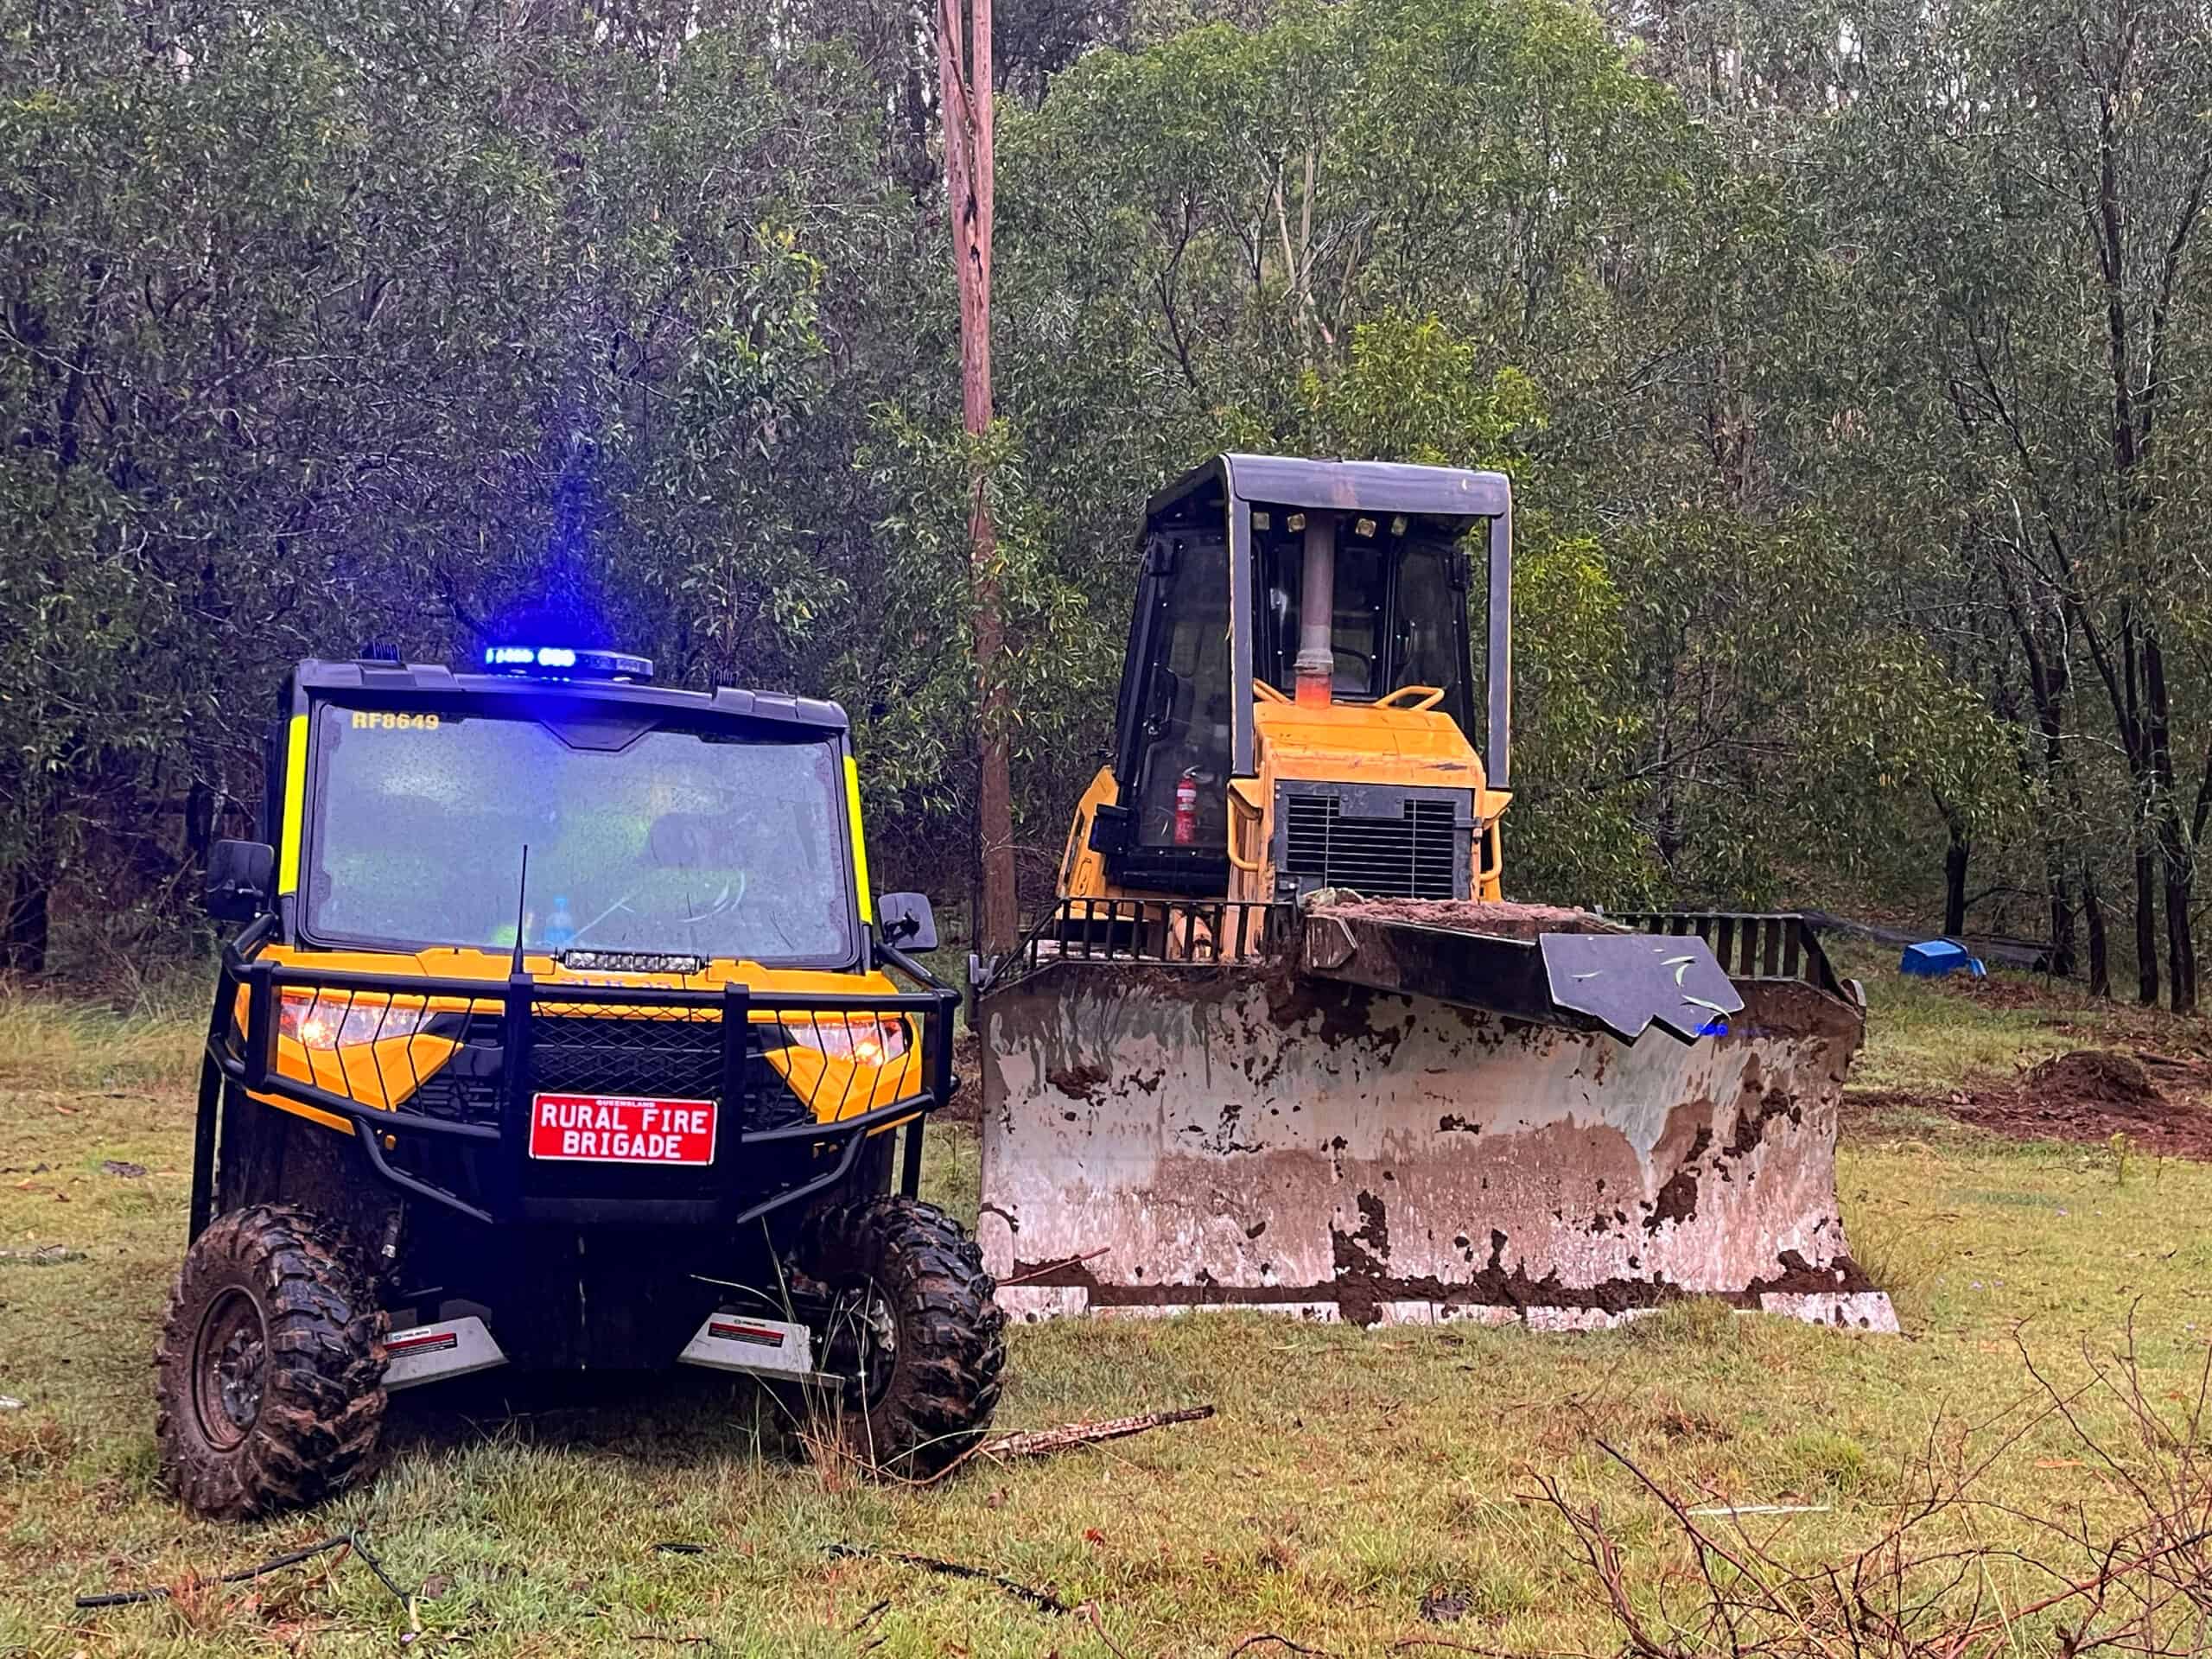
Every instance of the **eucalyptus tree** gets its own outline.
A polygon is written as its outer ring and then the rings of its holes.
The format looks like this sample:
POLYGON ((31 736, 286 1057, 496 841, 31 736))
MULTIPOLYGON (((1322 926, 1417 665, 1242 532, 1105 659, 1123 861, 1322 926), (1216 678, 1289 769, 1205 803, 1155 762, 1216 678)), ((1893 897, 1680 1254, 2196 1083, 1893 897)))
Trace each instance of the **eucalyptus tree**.
POLYGON ((2088 9, 2038 0, 2004 0, 1988 7, 1890 4, 1865 10, 1835 176, 1867 230, 1860 277, 1893 374, 1881 405, 1912 447, 1916 500, 1977 575, 1982 598, 2012 637, 2055 832, 2053 929, 2065 932, 2075 894, 2090 918, 2093 977, 2103 915, 2097 867, 2101 795, 2119 800, 2139 1001, 2157 1001, 2162 979, 2177 1010, 2196 1000, 2192 917, 2196 848, 2212 809, 2212 727, 2202 702, 2201 547, 2205 503, 2194 435, 2205 410, 2204 208, 2212 167, 2212 48, 2199 6, 2141 0, 2088 9), (2107 734, 2093 738, 2086 710, 2101 702, 2107 734))

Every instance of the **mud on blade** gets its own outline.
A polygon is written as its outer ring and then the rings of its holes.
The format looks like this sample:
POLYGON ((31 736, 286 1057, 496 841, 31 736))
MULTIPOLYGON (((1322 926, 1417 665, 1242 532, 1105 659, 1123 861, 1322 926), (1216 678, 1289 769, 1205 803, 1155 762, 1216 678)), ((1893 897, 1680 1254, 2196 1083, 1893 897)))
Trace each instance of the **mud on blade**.
POLYGON ((1760 969, 1764 938, 1719 941, 1591 934, 1601 965, 1689 955, 1719 983, 1691 993, 1730 1010, 1699 1009, 1686 1041, 1670 966, 1634 1041, 1613 1035, 1607 1016, 1551 997, 1547 950, 1535 938, 1405 938, 1446 929, 1329 925, 1310 912, 1295 950, 1270 963, 1046 960, 981 998, 985 1107, 981 1241, 1008 1311, 1024 1318, 1243 1306, 1363 1323, 1465 1318, 1573 1327, 1605 1324, 1690 1294, 1864 1329, 1895 1330, 1893 1312, 1850 1258, 1837 1209, 1834 1161, 1839 1088, 1862 1033, 1859 1009, 1797 941, 1799 977, 1727 979, 1715 957, 1760 969), (1405 988, 1423 972, 1442 995, 1405 988))

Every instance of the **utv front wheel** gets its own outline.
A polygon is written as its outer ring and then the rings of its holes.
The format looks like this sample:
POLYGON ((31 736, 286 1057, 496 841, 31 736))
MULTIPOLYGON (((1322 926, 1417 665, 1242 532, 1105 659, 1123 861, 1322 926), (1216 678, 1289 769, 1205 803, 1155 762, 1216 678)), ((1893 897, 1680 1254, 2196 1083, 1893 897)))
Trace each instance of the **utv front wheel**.
POLYGON ((341 1229, 296 1207, 256 1205, 219 1216, 191 1246, 176 1281, 156 1357, 157 1436, 163 1478, 188 1508, 211 1519, 239 1520, 312 1504, 346 1485, 374 1448, 384 1414, 385 1317, 341 1229))
POLYGON ((1005 1356, 1003 1313, 993 1300, 995 1283, 982 1268, 979 1249, 958 1224, 935 1205, 887 1193, 830 1207, 810 1217, 801 1245, 804 1270, 830 1294, 830 1311, 822 1367, 843 1379, 839 1430, 855 1453, 876 1468, 913 1478, 938 1472, 980 1439, 997 1403, 1005 1356))

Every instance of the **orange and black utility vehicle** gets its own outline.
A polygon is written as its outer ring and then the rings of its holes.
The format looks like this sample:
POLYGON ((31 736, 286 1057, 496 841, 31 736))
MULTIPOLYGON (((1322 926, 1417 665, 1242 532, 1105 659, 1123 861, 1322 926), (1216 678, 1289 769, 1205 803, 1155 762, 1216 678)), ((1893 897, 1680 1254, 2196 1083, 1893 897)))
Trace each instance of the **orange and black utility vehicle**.
POLYGON ((943 1466, 983 1432, 1000 1392, 1003 1322, 975 1246, 956 1222, 917 1196, 924 1122, 951 1096, 954 993, 915 957, 937 944, 925 899, 870 893, 850 733, 835 704, 762 692, 660 688, 644 658, 599 649, 519 643, 489 647, 480 671, 402 664, 388 654, 296 665, 270 737, 263 841, 219 842, 208 868, 211 912, 244 928, 225 950, 199 1087, 189 1236, 157 1354, 158 1433, 165 1476, 190 1508, 238 1518, 315 1502, 359 1473, 374 1449, 390 1391, 498 1366, 634 1369, 689 1362, 791 1385, 870 1464, 924 1473, 943 1466))

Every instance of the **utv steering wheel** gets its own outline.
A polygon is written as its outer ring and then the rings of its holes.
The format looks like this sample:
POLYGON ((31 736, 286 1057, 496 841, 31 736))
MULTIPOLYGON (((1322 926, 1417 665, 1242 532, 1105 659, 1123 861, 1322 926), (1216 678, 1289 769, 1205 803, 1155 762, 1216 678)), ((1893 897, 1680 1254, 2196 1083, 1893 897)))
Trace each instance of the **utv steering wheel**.
MULTIPOLYGON (((746 872, 741 871, 722 883, 721 889, 704 908, 673 918, 673 925, 687 926, 725 914, 741 902, 749 884, 746 872)), ((640 886, 632 887, 594 918, 575 931, 570 944, 582 940, 585 936, 617 914, 636 912, 630 911, 630 903, 644 888, 640 886)))

